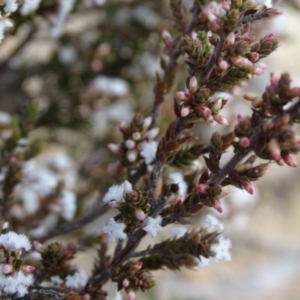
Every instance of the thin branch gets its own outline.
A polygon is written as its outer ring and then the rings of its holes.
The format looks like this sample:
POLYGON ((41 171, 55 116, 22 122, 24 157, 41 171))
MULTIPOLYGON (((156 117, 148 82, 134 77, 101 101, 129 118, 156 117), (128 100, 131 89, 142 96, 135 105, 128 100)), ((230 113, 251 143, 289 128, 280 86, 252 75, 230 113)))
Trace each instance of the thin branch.
POLYGON ((41 299, 48 300, 46 299, 57 300, 61 300, 64 295, 64 294, 54 290, 50 289, 45 289, 44 287, 44 289, 33 292, 26 294, 24 297, 20 298, 17 299, 21 300, 37 300, 41 299))
MULTIPOLYGON (((182 44, 182 40, 185 35, 190 35, 195 28, 197 24, 198 20, 198 16, 200 11, 198 8, 194 10, 191 20, 187 26, 186 30, 177 38, 177 41, 175 46, 170 56, 169 62, 166 69, 164 73, 163 81, 166 82, 168 78, 174 71, 177 65, 177 60, 180 55, 181 51, 182 44)), ((155 98, 152 109, 151 114, 152 119, 152 123, 150 127, 151 128, 155 127, 157 117, 160 104, 164 101, 163 96, 159 93, 155 93, 155 98)), ((155 86, 154 89, 155 91, 155 86)))
POLYGON ((242 17, 241 18, 238 24, 238 26, 244 25, 244 24, 248 23, 252 23, 258 20, 269 17, 273 17, 277 15, 279 15, 282 13, 278 10, 273 8, 269 8, 265 7, 265 8, 259 11, 254 11, 254 13, 247 14, 242 17))
POLYGON ((75 220, 69 223, 64 224, 54 229, 38 239, 41 243, 51 238, 64 234, 69 233, 74 231, 95 220, 107 212, 110 208, 107 203, 104 205, 101 203, 99 198, 96 203, 90 208, 81 216, 75 220))

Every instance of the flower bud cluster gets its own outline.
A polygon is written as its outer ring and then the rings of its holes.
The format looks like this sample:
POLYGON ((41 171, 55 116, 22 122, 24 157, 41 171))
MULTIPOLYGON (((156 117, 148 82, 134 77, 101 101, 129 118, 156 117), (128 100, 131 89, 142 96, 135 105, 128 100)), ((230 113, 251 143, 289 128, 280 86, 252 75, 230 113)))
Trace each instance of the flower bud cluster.
POLYGON ((13 295, 17 293, 17 297, 23 297, 28 291, 28 287, 33 284, 33 277, 31 273, 35 270, 35 267, 28 265, 23 265, 21 258, 23 249, 27 250, 27 251, 31 249, 31 245, 28 239, 25 235, 15 233, 7 230, 7 223, 2 223, 0 226, 1 227, 0 234, 0 295, 13 295))
POLYGON ((210 123, 216 122, 223 125, 228 125, 228 121, 219 113, 224 106, 228 100, 222 98, 218 98, 213 101, 210 100, 209 95, 209 91, 205 88, 199 88, 197 80, 195 76, 192 76, 189 81, 189 92, 178 91, 176 94, 176 98, 181 102, 181 106, 180 111, 181 117, 188 117, 188 116, 192 119, 197 118, 201 118, 205 120, 210 123))
POLYGON ((112 277, 112 280, 118 283, 118 290, 124 288, 128 294, 137 291, 145 291, 153 287, 155 283, 147 269, 143 268, 143 263, 140 261, 135 262, 129 261, 123 265, 116 269, 112 277))
POLYGON ((126 166, 131 167, 137 164, 140 160, 144 159, 146 164, 150 164, 154 160, 157 148, 157 144, 154 140, 159 132, 158 128, 151 128, 152 118, 148 117, 144 119, 141 115, 137 114, 129 125, 122 121, 119 122, 119 128, 123 136, 123 142, 120 144, 109 144, 108 147, 120 160, 123 165, 126 166))

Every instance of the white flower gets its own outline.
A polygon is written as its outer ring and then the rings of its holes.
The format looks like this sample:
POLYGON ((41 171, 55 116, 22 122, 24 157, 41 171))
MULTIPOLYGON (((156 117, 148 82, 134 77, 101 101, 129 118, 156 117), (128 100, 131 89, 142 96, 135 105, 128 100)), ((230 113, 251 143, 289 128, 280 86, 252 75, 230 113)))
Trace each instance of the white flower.
POLYGON ((77 289, 81 288, 85 286, 88 278, 87 279, 87 274, 82 270, 80 270, 78 271, 72 275, 67 275, 65 283, 66 287, 70 288, 77 289))
POLYGON ((110 300, 122 300, 122 297, 120 292, 117 292, 115 296, 113 297, 108 297, 105 299, 110 300))
POLYGON ((124 239, 128 236, 124 233, 124 230, 126 226, 124 223, 118 222, 115 221, 114 218, 110 218, 108 224, 103 228, 103 232, 107 234, 109 239, 109 241, 113 242, 117 240, 118 239, 124 239))
POLYGON ((127 94, 129 90, 129 86, 127 82, 125 80, 118 78, 114 78, 101 75, 98 75, 93 81, 92 85, 97 91, 105 93, 111 95, 119 97, 123 96, 127 94))
POLYGON ((221 261, 219 260, 231 261, 231 255, 230 250, 231 246, 231 242, 230 240, 225 238, 222 235, 219 239, 217 244, 213 244, 210 249, 211 251, 215 253, 214 260, 217 262, 221 261))
POLYGON ((58 13, 56 16, 52 16, 52 22, 54 23, 54 27, 52 28, 50 33, 51 37, 56 38, 60 37, 63 31, 63 28, 65 21, 66 20, 74 5, 74 0, 60 0, 59 2, 60 5, 58 13))
POLYGON ((19 271, 9 276, 3 274, 2 270, 4 265, 0 264, 0 295, 2 293, 10 295, 17 293, 17 297, 22 297, 26 294, 28 293, 27 288, 32 284, 33 284, 34 279, 32 275, 30 274, 25 275, 22 271, 19 271))
POLYGON ((224 230, 224 226, 217 218, 212 215, 208 214, 210 215, 207 215, 204 221, 203 228, 205 228, 209 231, 207 232, 212 232, 217 231, 222 232, 224 230))
POLYGON ((23 4, 20 11, 22 15, 27 15, 32 12, 37 10, 40 4, 41 0, 24 0, 23 4))
POLYGON ((52 276, 51 275, 50 280, 54 285, 58 286, 62 284, 64 282, 63 279, 62 279, 58 276, 52 276))
POLYGON ((141 152, 140 153, 143 158, 145 158, 145 162, 147 165, 151 163, 152 163, 155 158, 157 150, 158 144, 157 142, 153 141, 152 142, 146 143, 143 144, 143 148, 141 152))
MULTIPOLYGON (((12 27, 13 25, 13 24, 6 16, 2 16, 0 12, 0 44, 4 38, 4 34, 6 26, 7 27, 12 27)), ((1 111, 1 116, 2 118, 3 114, 1 111)))
POLYGON ((152 237, 156 237, 158 233, 162 230, 161 224, 162 218, 161 216, 157 216, 156 218, 148 217, 145 221, 145 227, 142 229, 144 230, 149 233, 150 233, 152 237))
POLYGON ((103 202, 107 203, 113 200, 119 202, 121 202, 123 199, 124 188, 124 184, 119 184, 121 185, 114 185, 110 187, 104 196, 103 201, 103 202))
POLYGON ((5 10, 6 13, 11 13, 17 10, 18 6, 17 0, 6 0, 5 3, 6 3, 5 10))
POLYGON ((174 172, 170 174, 169 177, 172 181, 173 183, 178 184, 179 188, 178 194, 181 196, 186 194, 187 192, 187 188, 188 188, 187 184, 184 180, 182 173, 178 172, 174 172))
POLYGON ((23 234, 18 234, 14 232, 11 231, 0 235, 0 245, 1 245, 5 248, 11 250, 19 250, 23 248, 27 251, 28 251, 31 249, 31 245, 28 238, 23 234))
POLYGON ((62 191, 61 196, 59 202, 61 206, 62 210, 61 215, 67 220, 72 220, 74 217, 76 210, 76 197, 74 193, 71 191, 66 189, 62 191))

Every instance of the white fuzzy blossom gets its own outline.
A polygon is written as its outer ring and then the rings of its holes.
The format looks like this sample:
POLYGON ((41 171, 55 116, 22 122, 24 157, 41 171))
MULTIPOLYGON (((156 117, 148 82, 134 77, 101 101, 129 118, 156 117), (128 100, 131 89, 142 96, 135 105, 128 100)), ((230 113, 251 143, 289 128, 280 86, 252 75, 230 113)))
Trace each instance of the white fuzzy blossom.
POLYGON ((76 198, 74 192, 72 191, 75 187, 77 174, 74 168, 74 164, 68 155, 62 151, 57 151, 53 151, 46 152, 26 162, 23 167, 24 180, 19 184, 18 184, 15 190, 15 196, 19 198, 23 203, 24 208, 28 214, 32 214, 36 213, 40 206, 41 200, 42 199, 55 191, 60 182, 64 182, 64 187, 59 196, 58 201, 55 205, 51 205, 51 209, 67 220, 73 219, 76 209, 76 198))
POLYGON ((10 13, 14 12, 18 9, 18 5, 17 0, 5 0, 5 5, 6 3, 5 9, 4 9, 6 13, 10 13))
POLYGON ((222 231, 224 230, 224 226, 217 218, 212 215, 208 214, 210 215, 207 215, 204 221, 203 228, 207 229, 208 232, 221 231, 222 231))
MULTIPOLYGON (((0 44, 4 38, 4 34, 6 26, 7 27, 12 27, 13 25, 13 24, 6 16, 2 16, 0 12, 0 44)), ((3 114, 3 112, 0 113, 3 114)))
POLYGON ((62 33, 64 24, 66 20, 74 5, 74 0, 59 0, 59 5, 60 3, 58 14, 54 16, 51 18, 54 25, 50 32, 51 37, 56 38, 60 37, 62 33))
POLYGON ((23 4, 20 11, 22 15, 28 15, 28 14, 37 10, 40 4, 41 0, 24 0, 23 4))
POLYGON ((0 244, 2 247, 13 251, 22 249, 23 248, 27 251, 29 251, 31 249, 31 245, 28 238, 23 234, 18 234, 14 232, 10 231, 11 232, 4 233, 0 235, 0 244))
POLYGON ((64 281, 58 276, 52 276, 51 275, 50 280, 55 286, 59 286, 59 285, 63 284, 64 281))
POLYGON ((161 216, 157 216, 156 218, 148 217, 145 221, 145 225, 142 229, 149 233, 152 237, 156 237, 158 233, 162 230, 161 224, 162 218, 161 216))
POLYGON ((77 206, 76 205, 76 198, 75 193, 69 190, 64 189, 61 193, 60 200, 59 198, 59 202, 61 209, 61 215, 67 220, 72 220, 75 214, 77 206))
POLYGON ((214 259, 217 262, 221 261, 219 260, 231 261, 231 255, 230 251, 231 245, 231 241, 228 239, 221 236, 218 241, 218 243, 212 245, 210 249, 215 254, 214 259))
POLYGON ((26 275, 21 271, 16 272, 10 275, 7 275, 3 274, 3 266, 4 265, 0 264, 0 296, 2 292, 3 294, 12 295, 16 293, 17 297, 22 297, 28 293, 28 287, 33 284, 34 280, 33 276, 30 274, 26 274, 26 275))
POLYGON ((124 230, 126 226, 124 223, 118 222, 115 221, 114 218, 110 218, 107 225, 103 227, 103 232, 107 234, 109 239, 109 241, 113 242, 117 240, 118 239, 124 239, 128 236, 124 233, 124 230))
POLYGON ((82 270, 79 270, 72 275, 68 275, 65 280, 65 283, 66 287, 74 289, 79 289, 85 286, 88 278, 86 273, 82 270))
POLYGON ((121 184, 119 185, 114 185, 110 187, 104 196, 103 201, 103 202, 107 203, 113 200, 119 202, 120 202, 123 200, 124 186, 125 185, 121 184))
POLYGON ((157 150, 158 144, 156 141, 151 141, 153 142, 144 143, 143 146, 141 153, 140 151, 141 156, 145 159, 145 162, 148 166, 148 164, 152 163, 155 158, 157 150))

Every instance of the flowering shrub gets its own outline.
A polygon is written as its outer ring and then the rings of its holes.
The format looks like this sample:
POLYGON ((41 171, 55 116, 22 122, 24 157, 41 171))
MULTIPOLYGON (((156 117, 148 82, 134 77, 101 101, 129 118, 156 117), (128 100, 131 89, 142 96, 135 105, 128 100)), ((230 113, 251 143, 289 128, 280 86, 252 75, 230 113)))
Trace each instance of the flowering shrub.
MULTIPOLYGON (((262 33, 253 24, 276 17, 281 13, 271 1, 234 0, 211 1, 201 0, 189 1, 171 0, 169 5, 136 1, 6 0, 1 2, 0 39, 5 47, 5 40, 15 36, 19 44, 1 63, 0 74, 13 88, 5 87, 5 93, 22 101, 5 102, 0 119, 0 299, 24 298, 83 299, 122 299, 123 289, 129 300, 135 299, 135 293, 147 291, 156 284, 152 271, 163 269, 177 270, 183 267, 199 271, 212 261, 230 261, 232 244, 224 234, 224 226, 208 208, 212 208, 216 214, 222 213, 228 185, 254 194, 253 182, 260 179, 272 163, 282 166, 298 167, 293 157, 300 149, 300 139, 293 128, 300 118, 300 88, 293 87, 288 73, 277 75, 270 72, 270 82, 261 95, 248 92, 242 96, 251 106, 251 114, 226 115, 226 107, 230 106, 229 96, 253 78, 262 75, 267 66, 262 61, 279 47, 279 40, 271 33, 259 37, 262 33), (97 248, 97 256, 92 272, 88 274, 73 262, 77 253, 91 247, 97 248), (160 237, 161 230, 171 224, 176 224, 169 237, 137 252, 137 248, 148 234, 153 238, 160 237), (172 100, 172 108, 162 121, 158 112, 169 96, 172 100), (109 296, 104 285, 110 281, 116 283, 118 294, 109 296), (92 232, 84 226, 99 219, 99 232, 92 232), (62 242, 58 237, 70 233, 70 241, 62 242), (206 142, 206 127, 215 130, 206 142), (201 214, 201 226, 192 217, 201 214), (160 43, 157 32, 161 33, 162 50, 157 47, 160 43), (44 51, 48 52, 45 59, 37 56, 44 51), (133 112, 133 106, 138 111, 146 111, 145 115, 133 112), (153 74, 159 67, 153 88, 153 74), (173 18, 172 27, 164 21, 173 18), (154 101, 148 102, 154 90, 154 101), (117 119, 119 132, 115 133, 117 119), (188 230, 186 224, 194 225, 188 230), (26 49, 35 42, 35 47, 26 49)), ((297 1, 289 1, 289 5, 297 5, 297 1)))

